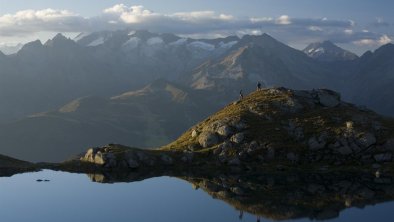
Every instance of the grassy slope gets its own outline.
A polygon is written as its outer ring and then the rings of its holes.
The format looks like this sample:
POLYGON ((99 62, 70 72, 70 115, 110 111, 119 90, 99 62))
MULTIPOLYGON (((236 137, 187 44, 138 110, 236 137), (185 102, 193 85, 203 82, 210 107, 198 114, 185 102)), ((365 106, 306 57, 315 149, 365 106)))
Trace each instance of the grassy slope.
MULTIPOLYGON (((206 126, 218 121, 225 119, 241 119, 245 121, 249 127, 248 130, 249 136, 255 140, 274 142, 276 147, 281 147, 285 149, 306 149, 294 140, 283 127, 290 120, 304 129, 305 139, 323 132, 328 132, 331 139, 339 135, 346 130, 346 122, 351 121, 356 117, 367 117, 371 120, 381 121, 388 130, 377 141, 394 137, 394 120, 392 119, 381 117, 372 112, 359 110, 355 106, 349 105, 330 108, 318 106, 315 108, 308 108, 298 113, 280 112, 274 104, 278 102, 282 103, 293 97, 292 92, 286 92, 278 94, 270 94, 267 89, 261 91, 253 92, 238 103, 233 103, 188 130, 179 138, 173 142, 163 147, 164 150, 180 150, 185 149, 191 145, 198 145, 198 137, 192 138, 191 134, 193 130, 201 131, 206 126), (257 115, 249 110, 259 110, 260 115, 257 115), (271 120, 262 117, 261 113, 265 116, 269 116, 271 120)), ((368 125, 354 125, 360 130, 368 130, 368 125)))

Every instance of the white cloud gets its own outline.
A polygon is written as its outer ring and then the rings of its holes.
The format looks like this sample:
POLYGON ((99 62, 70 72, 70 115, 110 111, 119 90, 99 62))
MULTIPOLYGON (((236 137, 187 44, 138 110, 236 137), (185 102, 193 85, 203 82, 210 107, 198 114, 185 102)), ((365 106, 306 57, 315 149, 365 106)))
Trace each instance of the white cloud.
POLYGON ((122 4, 118 4, 110 8, 105 9, 104 12, 106 14, 110 14, 116 16, 122 21, 125 23, 130 23, 130 24, 143 22, 154 17, 160 17, 161 15, 152 12, 146 9, 142 6, 141 5, 128 7, 122 4))
POLYGON ((37 10, 27 10, 19 11, 14 14, 6 14, 0 16, 0 35, 4 36, 17 35, 23 33, 27 34, 32 33, 39 31, 53 31, 64 32, 69 31, 75 29, 82 30, 87 21, 82 17, 66 10, 58 10, 47 8, 49 9, 37 10))
POLYGON ((379 46, 387 44, 393 41, 392 40, 388 35, 383 35, 378 38, 374 39, 371 38, 367 39, 361 39, 353 42, 354 44, 364 46, 379 46))
POLYGON ((317 26, 309 26, 308 29, 312 31, 323 31, 323 29, 317 26))
POLYGON ((376 40, 372 39, 359 39, 361 40, 357 40, 353 42, 354 44, 362 46, 371 46, 376 45, 376 40))
POLYGON ((392 42, 392 40, 389 36, 385 34, 386 35, 381 36, 378 41, 380 45, 384 45, 392 42))
POLYGON ((355 32, 351 29, 345 29, 344 32, 346 34, 351 35, 355 32))
POLYGON ((290 17, 286 15, 284 15, 280 16, 280 17, 276 19, 276 23, 282 25, 288 25, 292 23, 290 17))

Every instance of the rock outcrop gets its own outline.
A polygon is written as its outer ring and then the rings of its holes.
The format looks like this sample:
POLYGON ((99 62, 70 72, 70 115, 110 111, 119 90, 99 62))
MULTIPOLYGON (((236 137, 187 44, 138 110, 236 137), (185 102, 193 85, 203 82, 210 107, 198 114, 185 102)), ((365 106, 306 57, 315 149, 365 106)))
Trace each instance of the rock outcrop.
POLYGON ((177 140, 166 146, 161 150, 200 152, 207 152, 217 163, 231 165, 266 164, 272 162, 291 164, 325 164, 334 166, 349 164, 369 164, 393 161, 394 120, 382 117, 373 112, 342 101, 339 93, 326 89, 302 90, 292 90, 284 88, 272 88, 254 92, 240 101, 230 104, 222 110, 193 127, 177 140))

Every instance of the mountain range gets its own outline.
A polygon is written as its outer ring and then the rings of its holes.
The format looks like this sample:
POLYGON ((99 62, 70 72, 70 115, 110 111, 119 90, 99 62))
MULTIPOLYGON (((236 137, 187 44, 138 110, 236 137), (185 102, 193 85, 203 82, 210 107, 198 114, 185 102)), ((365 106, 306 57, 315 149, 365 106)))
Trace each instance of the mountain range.
POLYGON ((254 89, 258 80, 264 87, 281 86, 298 89, 329 88, 340 92, 345 100, 366 106, 382 114, 393 116, 394 104, 390 97, 394 92, 392 86, 394 82, 394 46, 390 44, 385 45, 373 52, 367 52, 359 57, 328 42, 311 44, 303 51, 294 49, 266 34, 256 36, 246 35, 242 37, 232 36, 214 39, 198 39, 184 38, 171 34, 163 34, 140 31, 121 30, 81 34, 75 39, 69 39, 60 34, 43 44, 39 41, 27 43, 17 53, 9 55, 0 54, 0 103, 7 104, 0 111, 0 138, 3 143, 0 153, 31 161, 54 160, 61 160, 90 146, 95 146, 113 142, 134 146, 151 147, 163 145, 171 141, 195 123, 221 107, 238 98, 238 93, 242 88, 246 94, 254 89), (47 154, 34 156, 36 150, 47 154))

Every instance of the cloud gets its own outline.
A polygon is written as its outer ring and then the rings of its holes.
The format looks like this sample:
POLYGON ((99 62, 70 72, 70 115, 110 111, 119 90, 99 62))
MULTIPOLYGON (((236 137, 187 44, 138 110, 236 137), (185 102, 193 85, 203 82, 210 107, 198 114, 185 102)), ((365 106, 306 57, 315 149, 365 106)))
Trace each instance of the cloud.
POLYGON ((8 36, 33 33, 39 31, 54 31, 56 32, 75 31, 83 30, 89 21, 80 16, 66 10, 56 10, 48 8, 43 10, 27 10, 19 11, 14 14, 7 14, 0 16, 0 35, 4 36, 8 36))
POLYGON ((392 42, 392 40, 387 34, 383 35, 378 38, 373 39, 373 38, 362 39, 354 41, 354 44, 362 46, 379 46, 387 44, 392 42))
MULTIPOLYGON (((213 37, 218 36, 268 33, 287 43, 296 42, 301 43, 311 41, 331 40, 337 43, 352 43, 360 45, 384 44, 390 42, 392 33, 385 34, 371 31, 362 31, 366 27, 362 27, 352 20, 345 20, 324 18, 299 18, 286 15, 280 15, 276 17, 238 17, 233 15, 211 11, 202 11, 180 12, 165 14, 151 11, 140 5, 130 6, 118 4, 103 10, 99 15, 91 17, 85 17, 66 10, 49 9, 37 10, 25 10, 10 14, 0 15, 0 38, 7 36, 30 36, 35 33, 44 32, 87 32, 122 29, 144 29, 156 32, 168 32, 188 36, 196 36, 213 37)), ((382 18, 375 21, 382 26, 387 24, 382 18)))
POLYGON ((389 23, 383 20, 385 19, 382 18, 376 18, 376 20, 372 23, 372 27, 380 28, 381 27, 386 28, 390 26, 390 23, 389 23))
POLYGON ((292 23, 290 17, 286 15, 284 15, 280 16, 280 17, 276 19, 276 23, 282 25, 288 25, 292 23))

